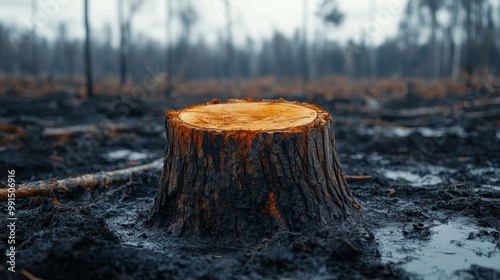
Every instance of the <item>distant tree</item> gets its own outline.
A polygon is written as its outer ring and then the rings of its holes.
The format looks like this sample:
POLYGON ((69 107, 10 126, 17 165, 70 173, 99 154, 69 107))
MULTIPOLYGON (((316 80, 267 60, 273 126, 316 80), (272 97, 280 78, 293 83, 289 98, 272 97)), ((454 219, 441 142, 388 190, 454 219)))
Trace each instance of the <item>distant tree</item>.
MULTIPOLYGON (((466 23, 465 27, 466 31, 466 53, 465 57, 466 57, 466 65, 465 67, 468 74, 473 74, 472 49, 472 6, 471 4, 472 0, 463 0, 462 2, 464 6, 466 14, 466 23)), ((467 82, 470 87, 471 83, 470 77, 467 82)))
MULTIPOLYGON (((407 54, 404 59, 403 70, 403 75, 424 75, 429 77, 436 78, 447 74, 451 71, 453 60, 451 56, 451 48, 453 39, 458 36, 455 36, 456 20, 458 20, 458 12, 454 10, 453 3, 457 2, 452 0, 447 1, 439 0, 424 0, 422 1, 408 1, 406 7, 405 14, 399 26, 401 36, 407 54), (439 25, 437 18, 438 10, 443 9, 450 15, 449 27, 439 25), (421 45, 422 26, 428 26, 431 32, 426 44, 421 45), (437 33, 442 28, 443 35, 439 41, 437 37, 437 33), (455 25, 450 24, 455 21, 455 25)), ((462 42, 458 42, 459 46, 462 42)), ((457 46, 455 43, 455 51, 457 46)))
POLYGON ((233 24, 232 19, 232 9, 231 5, 230 0, 224 0, 225 5, 226 27, 226 46, 227 68, 227 72, 226 77, 228 78, 232 78, 234 73, 233 73, 235 69, 234 57, 233 52, 234 54, 233 45, 232 24, 233 24))
POLYGON ((448 28, 449 36, 450 40, 452 41, 454 46, 453 51, 453 55, 451 59, 450 74, 452 78, 457 79, 459 75, 460 69, 460 61, 461 53, 462 41, 460 41, 462 30, 459 25, 462 16, 460 4, 458 1, 450 0, 447 6, 447 8, 450 12, 451 17, 450 24, 448 28))
POLYGON ((68 72, 66 65, 68 63, 70 63, 65 56, 67 49, 66 42, 67 38, 67 29, 65 23, 60 23, 58 27, 58 35, 56 41, 54 42, 54 46, 55 50, 50 67, 49 72, 48 78, 49 80, 55 77, 63 75, 68 72))
MULTIPOLYGON (((344 17, 344 13, 338 8, 338 4, 336 0, 323 0, 319 7, 317 14, 320 18, 325 24, 327 28, 336 27, 342 24, 344 17)), ((347 60, 347 69, 351 68, 351 60, 350 56, 352 52, 345 52, 347 60)))
POLYGON ((86 35, 85 40, 85 68, 87 83, 87 97, 91 98, 94 94, 93 92, 92 67, 91 46, 89 20, 88 4, 88 0, 84 0, 84 22, 86 35))
POLYGON ((119 72, 120 74, 120 85, 124 85, 126 81, 126 71, 127 65, 126 67, 127 45, 127 40, 126 35, 127 35, 125 27, 124 3, 122 2, 125 0, 118 0, 118 15, 120 34, 119 54, 120 68, 119 72))
POLYGON ((322 19, 324 23, 335 26, 338 26, 343 22, 344 18, 344 13, 339 10, 337 1, 335 0, 323 0, 318 11, 318 16, 322 19))
POLYGON ((131 0, 126 2, 127 5, 123 5, 125 0, 118 0, 118 15, 120 30, 120 84, 122 85, 126 83, 127 76, 128 70, 127 60, 129 59, 131 46, 131 31, 132 19, 134 15, 140 8, 143 3, 143 0, 131 0), (127 11, 124 9, 127 8, 127 11))
POLYGON ((102 71, 104 75, 108 75, 112 74, 112 67, 114 63, 113 62, 117 59, 113 59, 114 53, 115 55, 112 45, 112 27, 108 21, 104 26, 103 30, 104 36, 104 44, 102 50, 104 52, 103 55, 102 60, 104 64, 102 70, 102 71))
MULTIPOLYGON (((374 44, 374 36, 369 36, 370 42, 367 42, 371 45, 369 48, 368 58, 369 62, 370 77, 373 79, 377 76, 376 66, 377 60, 376 52, 376 48, 374 44)), ((370 24, 375 27, 375 15, 374 17, 376 7, 375 0, 370 0, 369 11, 370 24)))
POLYGON ((302 39, 303 39, 302 46, 302 50, 301 54, 302 62, 302 92, 306 95, 308 91, 309 73, 309 65, 307 45, 307 41, 308 19, 308 11, 309 13, 308 4, 308 0, 303 0, 303 16, 302 39))
POLYGON ((490 71, 495 69, 499 65, 494 61, 498 62, 500 57, 499 53, 499 49, 496 45, 496 33, 493 15, 493 8, 488 2, 484 8, 484 13, 485 14, 481 13, 483 21, 480 29, 481 33, 480 45, 477 46, 476 50, 482 50, 475 53, 478 53, 478 63, 480 63, 484 70, 482 74, 485 76, 490 75, 490 71))
POLYGON ((179 77, 183 77, 189 69, 190 61, 190 57, 189 53, 191 41, 191 32, 192 28, 196 23, 198 19, 198 15, 195 9, 194 9, 190 0, 184 0, 182 5, 179 11, 179 16, 183 31, 182 35, 179 42, 179 47, 180 47, 178 56, 182 59, 178 69, 176 71, 179 77))
POLYGON ((190 0, 185 0, 184 2, 183 0, 183 5, 179 12, 179 14, 180 20, 184 30, 183 37, 182 39, 189 43, 191 38, 191 31, 193 26, 198 20, 198 15, 195 9, 194 9, 190 0))
POLYGON ((437 42, 436 33, 438 28, 437 13, 440 8, 444 2, 441 0, 423 0, 418 2, 424 7, 428 8, 431 18, 431 48, 430 55, 431 75, 434 79, 439 75, 439 50, 437 42))
POLYGON ((173 51, 173 21, 174 13, 173 4, 173 0, 167 0, 167 17, 166 15, 167 21, 166 20, 167 25, 166 28, 167 32, 166 37, 166 53, 165 58, 166 56, 167 78, 167 82, 166 95, 167 97, 171 96, 174 90, 174 79, 173 75, 175 64, 175 59, 173 51))
MULTIPOLYGON (((466 15, 465 24, 464 26, 466 34, 465 53, 465 69, 469 76, 481 67, 495 67, 498 63, 498 46, 495 45, 498 39, 496 35, 495 26, 493 22, 493 10, 491 1, 483 0, 464 0, 461 2, 466 15)), ((472 81, 468 78, 468 85, 472 87, 472 81)))
MULTIPOLYGON (((38 58, 37 42, 36 39, 37 39, 36 28, 35 20, 32 20, 32 35, 31 39, 32 59, 32 73, 35 78, 38 74, 39 63, 38 58)), ((37 12, 38 4, 37 0, 32 0, 32 8, 31 6, 32 12, 32 18, 35 18, 34 17, 37 12)))

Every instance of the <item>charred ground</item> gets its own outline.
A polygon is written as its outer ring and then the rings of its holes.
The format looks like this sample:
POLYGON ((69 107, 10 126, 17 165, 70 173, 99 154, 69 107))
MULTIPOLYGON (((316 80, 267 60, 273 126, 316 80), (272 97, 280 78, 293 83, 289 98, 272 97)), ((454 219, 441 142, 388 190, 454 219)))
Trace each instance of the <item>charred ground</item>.
MULTIPOLYGON (((385 278, 451 277, 492 279, 500 277, 500 105, 499 92, 483 87, 455 91, 451 86, 437 94, 407 91, 391 85, 379 86, 376 92, 366 90, 346 96, 317 92, 306 97, 284 96, 288 99, 315 103, 332 113, 340 161, 345 175, 370 175, 370 179, 348 179, 351 192, 362 206, 361 215, 355 222, 327 227, 304 233, 282 232, 254 244, 234 247, 220 244, 184 242, 170 237, 161 230, 146 225, 161 174, 146 172, 126 183, 17 200, 18 220, 16 231, 18 254, 15 274, 6 271, 4 254, 1 260, 0 277, 24 279, 24 272, 46 279, 170 279, 203 278, 273 279, 385 278), (456 258, 454 266, 446 265, 448 258, 456 258), (431 258, 440 269, 432 268, 431 258)), ((139 98, 99 95, 89 101, 64 92, 31 97, 11 91, 1 96, 0 170, 15 169, 18 182, 67 177, 102 170, 113 170, 152 161, 163 156, 165 143, 164 112, 170 108, 177 109, 189 104, 205 102, 215 97, 226 98, 236 95, 177 95, 168 99, 157 95, 139 98)), ((1 230, 2 252, 6 248, 7 232, 1 230)), ((270 98, 284 97, 279 94, 266 94, 270 98)))

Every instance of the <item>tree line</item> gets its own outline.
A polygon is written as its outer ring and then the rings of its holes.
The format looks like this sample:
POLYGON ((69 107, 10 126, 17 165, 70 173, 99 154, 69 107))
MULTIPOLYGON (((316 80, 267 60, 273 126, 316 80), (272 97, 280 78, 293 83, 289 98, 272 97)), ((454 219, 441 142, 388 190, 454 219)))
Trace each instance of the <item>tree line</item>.
MULTIPOLYGON (((23 43, 13 47, 12 38, 21 32, 14 27, 0 26, 0 73, 15 76, 29 75, 49 79, 65 77, 70 78, 87 74, 98 79, 108 76, 120 77, 121 82, 140 82, 148 65, 158 66, 173 80, 205 79, 244 79, 272 75, 276 77, 307 80, 328 75, 345 75, 355 78, 416 77, 438 78, 457 77, 461 73, 481 72, 493 75, 499 75, 500 55, 500 7, 496 11, 491 1, 485 0, 411 0, 400 10, 404 14, 399 24, 399 33, 377 46, 371 44, 369 36, 354 37, 345 45, 322 36, 323 31, 335 32, 336 26, 341 25, 346 15, 339 10, 336 0, 324 0, 317 9, 317 14, 324 22, 324 29, 311 39, 306 37, 308 18, 305 11, 301 26, 290 37, 276 30, 271 37, 258 42, 249 37, 240 45, 233 43, 233 21, 232 8, 227 0, 217 0, 225 4, 226 28, 219 32, 217 44, 209 44, 202 37, 192 40, 192 30, 199 22, 198 12, 190 1, 179 1, 167 0, 165 35, 168 40, 167 45, 160 43, 146 34, 131 34, 132 19, 140 8, 142 1, 132 0, 120 0, 117 9, 119 16, 120 43, 116 47, 111 42, 112 30, 110 25, 103 26, 102 30, 88 29, 89 36, 83 40, 69 38, 66 24, 62 21, 56 31, 56 40, 49 40, 37 34, 35 30, 26 32, 22 36, 30 37, 23 43), (176 39, 172 34, 172 24, 180 24, 183 35, 176 39)), ((303 0, 304 12, 308 6, 308 0, 303 0)), ((89 0, 85 0, 84 11, 89 12, 86 8, 89 0)))

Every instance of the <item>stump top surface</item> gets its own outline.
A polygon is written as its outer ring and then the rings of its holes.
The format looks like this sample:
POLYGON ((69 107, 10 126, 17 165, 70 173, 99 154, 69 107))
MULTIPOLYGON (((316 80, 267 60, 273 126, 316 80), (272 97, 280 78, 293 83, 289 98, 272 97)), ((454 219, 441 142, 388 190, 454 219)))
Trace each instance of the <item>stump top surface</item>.
POLYGON ((265 131, 280 130, 307 124, 315 120, 317 116, 317 112, 310 108, 304 106, 288 103, 264 102, 250 102, 248 103, 239 103, 209 104, 188 108, 179 113, 179 118, 183 121, 194 126, 207 129, 230 130, 250 130, 265 131))

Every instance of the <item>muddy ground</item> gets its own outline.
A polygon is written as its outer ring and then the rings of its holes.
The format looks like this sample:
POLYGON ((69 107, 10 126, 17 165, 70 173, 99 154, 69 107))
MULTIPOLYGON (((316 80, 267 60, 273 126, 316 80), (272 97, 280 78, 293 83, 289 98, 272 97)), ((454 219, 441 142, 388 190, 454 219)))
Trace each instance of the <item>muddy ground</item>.
MULTIPOLYGON (((128 279, 297 279, 396 278, 411 279, 500 279, 500 92, 484 89, 470 90, 466 92, 452 92, 440 97, 426 97, 410 92, 397 97, 356 95, 349 98, 326 98, 320 95, 286 98, 316 103, 333 114, 338 153, 345 175, 366 175, 372 177, 348 179, 351 191, 362 207, 360 215, 348 223, 336 224, 310 232, 282 232, 253 244, 233 246, 205 242, 189 243, 171 237, 160 229, 146 227, 146 223, 160 176, 158 172, 147 172, 124 183, 66 192, 55 192, 44 197, 16 199, 16 273, 8 272, 5 253, 0 256, 0 279, 9 279, 128 279)), ((15 170, 17 183, 53 178, 59 179, 102 170, 114 170, 155 160, 163 156, 165 143, 163 121, 164 110, 207 101, 213 97, 186 96, 134 98, 99 95, 89 101, 66 93, 54 93, 40 97, 30 97, 8 94, 1 96, 0 171, 4 187, 8 170, 15 170)), ((2 252, 6 252, 9 231, 3 225, 0 231, 2 252)), ((2 201, 1 223, 7 224, 6 202, 2 201)))

